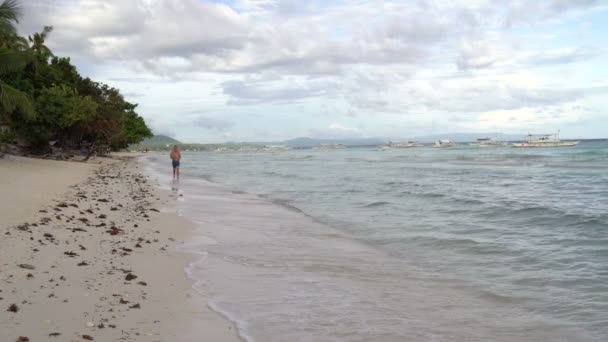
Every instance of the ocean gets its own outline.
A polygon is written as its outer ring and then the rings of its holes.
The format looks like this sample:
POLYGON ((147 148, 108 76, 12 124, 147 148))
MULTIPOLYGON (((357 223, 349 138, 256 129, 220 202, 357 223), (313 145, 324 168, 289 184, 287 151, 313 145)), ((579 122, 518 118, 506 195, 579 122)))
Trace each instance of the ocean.
POLYGON ((299 150, 268 152, 183 152, 181 181, 171 183, 168 156, 155 155, 148 158, 149 171, 159 178, 163 187, 180 194, 179 212, 197 224, 195 235, 186 248, 198 257, 187 269, 196 289, 209 298, 209 306, 235 323, 244 339, 252 341, 603 341, 608 340, 608 141, 589 141, 572 148, 422 148, 400 149, 356 148, 336 150, 299 150))

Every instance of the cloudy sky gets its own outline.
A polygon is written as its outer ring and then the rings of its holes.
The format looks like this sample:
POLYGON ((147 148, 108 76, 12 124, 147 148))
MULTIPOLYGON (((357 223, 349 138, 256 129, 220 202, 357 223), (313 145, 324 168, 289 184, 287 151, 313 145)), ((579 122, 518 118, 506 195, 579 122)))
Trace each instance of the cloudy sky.
POLYGON ((306 136, 323 138, 358 137, 405 137, 452 132, 490 132, 521 133, 560 130, 565 137, 608 137, 608 0, 435 0, 421 1, 221 0, 21 0, 25 13, 19 28, 25 35, 52 24, 55 29, 47 42, 57 55, 70 56, 82 74, 119 88, 130 102, 140 103, 138 111, 158 134, 167 134, 187 142, 264 141, 306 136))

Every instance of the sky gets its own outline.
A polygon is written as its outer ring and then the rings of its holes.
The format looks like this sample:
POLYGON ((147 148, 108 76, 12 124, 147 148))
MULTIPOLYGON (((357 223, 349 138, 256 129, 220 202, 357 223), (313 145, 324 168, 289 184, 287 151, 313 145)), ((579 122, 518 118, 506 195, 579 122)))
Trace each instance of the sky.
POLYGON ((138 110, 155 133, 169 135, 184 142, 273 141, 306 136, 316 138, 410 137, 457 132, 547 133, 560 130, 563 138, 608 138, 608 0, 450 0, 404 1, 202 0, 21 0, 24 14, 18 28, 23 35, 42 30, 44 24, 55 27, 46 44, 59 56, 69 56, 82 74, 120 89, 128 101, 139 104, 138 110))

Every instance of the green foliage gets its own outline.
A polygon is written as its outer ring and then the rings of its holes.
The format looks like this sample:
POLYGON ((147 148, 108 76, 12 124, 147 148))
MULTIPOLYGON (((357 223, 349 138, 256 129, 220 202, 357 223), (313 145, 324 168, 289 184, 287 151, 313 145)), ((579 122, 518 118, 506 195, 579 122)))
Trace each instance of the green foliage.
POLYGON ((52 26, 45 26, 41 32, 30 35, 27 39, 17 35, 14 25, 21 16, 17 0, 4 0, 0 6, 0 124, 8 124, 17 137, 22 138, 36 151, 42 152, 49 149, 50 142, 59 147, 103 146, 118 149, 140 141, 152 135, 143 118, 135 112, 137 105, 125 101, 119 90, 81 76, 69 58, 56 57, 45 44, 45 40, 52 31, 52 26))
POLYGON ((121 131, 121 134, 112 141, 112 147, 117 148, 115 149, 125 148, 131 144, 137 143, 146 138, 151 138, 153 135, 150 129, 146 125, 144 120, 134 112, 132 111, 123 115, 123 127, 121 131))
POLYGON ((37 112, 45 114, 39 116, 37 120, 44 122, 49 128, 58 131, 64 130, 82 123, 94 119, 98 105, 90 96, 83 97, 78 95, 75 90, 64 85, 65 86, 55 86, 43 89, 40 96, 36 98, 36 108, 37 112))
POLYGON ((10 118, 10 114, 17 113, 22 113, 24 117, 29 118, 34 116, 34 111, 30 101, 26 94, 23 93, 7 84, 0 82, 0 120, 8 121, 10 118))
POLYGON ((19 17, 21 13, 17 0, 4 0, 0 6, 0 32, 5 33, 11 33, 15 32, 15 28, 14 23, 17 23, 19 17))
POLYGON ((6 129, 0 128, 0 143, 12 143, 15 141, 16 137, 16 136, 15 132, 9 129, 6 129))

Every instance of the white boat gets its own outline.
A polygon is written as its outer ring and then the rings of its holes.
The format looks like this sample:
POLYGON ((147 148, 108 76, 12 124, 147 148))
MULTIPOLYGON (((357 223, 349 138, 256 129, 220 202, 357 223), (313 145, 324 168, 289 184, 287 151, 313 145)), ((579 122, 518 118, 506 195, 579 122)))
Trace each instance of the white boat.
POLYGON ((412 148, 420 146, 414 141, 409 141, 406 143, 394 143, 390 141, 384 145, 383 148, 387 149, 394 148, 412 148))
POLYGON ((561 141, 559 138, 559 131, 558 133, 546 134, 528 134, 525 141, 520 143, 513 143, 512 146, 519 148, 544 147, 569 147, 576 146, 580 141, 561 141))
POLYGON ((452 141, 445 139, 441 139, 436 141, 435 141, 432 147, 437 148, 444 148, 457 146, 452 141))
POLYGON ((290 148, 284 145, 268 145, 264 146, 263 150, 268 151, 282 151, 289 150, 290 148))
POLYGON ((471 146, 478 147, 499 147, 506 146, 505 142, 498 141, 492 138, 478 138, 476 143, 472 143, 468 144, 471 146))

